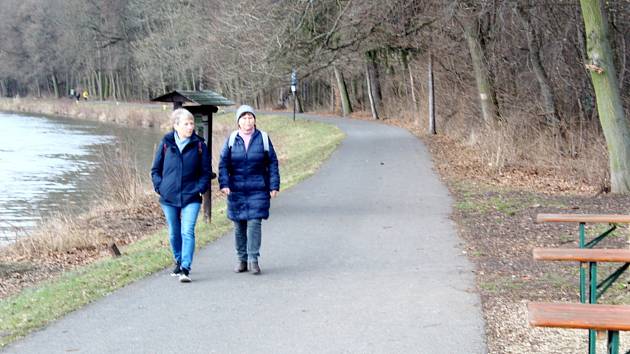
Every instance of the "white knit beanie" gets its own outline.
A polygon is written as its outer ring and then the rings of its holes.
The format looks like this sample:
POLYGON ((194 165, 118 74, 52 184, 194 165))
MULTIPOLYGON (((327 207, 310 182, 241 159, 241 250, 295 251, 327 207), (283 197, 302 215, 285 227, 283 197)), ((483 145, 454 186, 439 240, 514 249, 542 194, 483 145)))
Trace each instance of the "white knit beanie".
POLYGON ((241 116, 246 113, 251 113, 254 117, 255 118, 256 116, 254 110, 251 106, 247 105, 242 105, 237 109, 236 114, 236 122, 238 125, 238 121, 241 116))

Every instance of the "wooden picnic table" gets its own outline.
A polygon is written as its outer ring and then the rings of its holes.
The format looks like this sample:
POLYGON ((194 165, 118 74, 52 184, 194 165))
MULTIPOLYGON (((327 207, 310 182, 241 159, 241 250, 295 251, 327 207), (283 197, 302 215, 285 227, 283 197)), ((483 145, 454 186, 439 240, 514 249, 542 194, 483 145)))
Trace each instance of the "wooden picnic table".
POLYGON ((630 249, 616 249, 592 248, 616 230, 617 224, 630 223, 630 215, 616 214, 537 214, 536 223, 552 222, 557 223, 579 223, 579 248, 560 249, 552 248, 534 248, 533 253, 534 259, 549 261, 574 261, 580 263, 580 304, 550 304, 532 303, 528 305, 530 316, 530 325, 539 326, 573 328, 589 328, 589 353, 595 353, 596 334, 594 330, 608 330, 608 345, 609 353, 617 353, 619 346, 619 330, 630 330, 628 320, 630 312, 630 306, 621 306, 597 305, 597 299, 630 267, 630 249), (598 269, 597 262, 613 262, 625 263, 598 284, 597 275, 598 269), (586 243, 585 228, 585 223, 602 224, 610 224, 611 227, 586 243), (589 278, 588 285, 589 293, 588 300, 586 295, 587 289, 586 272, 588 268, 589 278))

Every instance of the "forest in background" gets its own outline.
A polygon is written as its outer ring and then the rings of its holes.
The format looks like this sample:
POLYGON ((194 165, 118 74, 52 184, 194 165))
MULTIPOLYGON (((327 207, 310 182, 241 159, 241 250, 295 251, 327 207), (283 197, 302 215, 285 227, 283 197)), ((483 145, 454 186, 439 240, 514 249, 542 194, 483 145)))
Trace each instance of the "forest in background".
MULTIPOLYGON (((580 0, 468 0, 446 1, 399 0, 386 1, 360 0, 183 0, 169 1, 147 0, 3 0, 0 18, 0 96, 66 97, 71 89, 88 90, 92 99, 142 101, 175 89, 212 89, 235 101, 254 104, 257 108, 280 109, 290 106, 290 73, 294 67, 298 74, 298 106, 304 111, 330 111, 345 115, 356 113, 427 128, 429 92, 434 91, 438 131, 475 150, 480 164, 497 173, 523 168, 537 175, 563 175, 610 190, 608 153, 588 64, 588 45, 580 0), (430 72, 435 86, 431 91, 427 86, 430 72)), ((600 1, 605 11, 616 78, 625 117, 630 113, 630 47, 630 0, 600 1)))

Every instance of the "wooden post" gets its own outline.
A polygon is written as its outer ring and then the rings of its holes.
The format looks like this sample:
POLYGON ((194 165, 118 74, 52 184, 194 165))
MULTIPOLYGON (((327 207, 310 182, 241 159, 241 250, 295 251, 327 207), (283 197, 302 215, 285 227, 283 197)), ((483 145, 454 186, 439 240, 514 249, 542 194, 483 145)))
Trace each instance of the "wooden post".
POLYGON ((373 89, 373 83, 371 82, 369 64, 365 63, 367 64, 365 65, 366 71, 367 89, 373 119, 378 120, 379 118, 375 102, 374 94, 373 89))
MULTIPOLYGON (((203 122, 203 137, 207 144, 208 154, 212 160, 212 136, 211 132, 212 126, 212 112, 208 111, 206 116, 207 120, 203 122)), ((207 191, 203 195, 203 212, 204 218, 209 224, 211 221, 211 180, 210 182, 210 186, 207 191)), ((211 168, 212 170, 212 164, 210 164, 211 168)))
POLYGON ((429 54, 428 82, 428 91, 429 97, 428 101, 429 107, 429 134, 436 134, 435 114, 434 93, 433 68, 432 63, 433 62, 432 55, 433 54, 429 54))
POLYGON ((121 256, 121 251, 120 253, 119 249, 115 243, 113 241, 109 243, 108 248, 110 253, 113 257, 117 257, 121 256))

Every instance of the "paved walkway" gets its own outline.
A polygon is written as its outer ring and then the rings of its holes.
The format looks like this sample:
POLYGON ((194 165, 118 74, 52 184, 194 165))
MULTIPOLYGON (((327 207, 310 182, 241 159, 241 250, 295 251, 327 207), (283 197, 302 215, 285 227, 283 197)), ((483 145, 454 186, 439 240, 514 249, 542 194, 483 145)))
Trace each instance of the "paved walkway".
POLYGON ((462 254, 454 225, 449 219, 451 198, 432 170, 431 159, 421 142, 403 129, 361 121, 326 118, 346 132, 347 137, 314 177, 283 193, 272 203, 271 218, 263 224, 262 275, 236 274, 231 271, 235 259, 232 236, 224 237, 196 254, 191 284, 180 284, 164 271, 129 286, 58 321, 6 349, 7 353, 425 353, 486 353, 479 297, 473 290, 472 266, 462 254))

